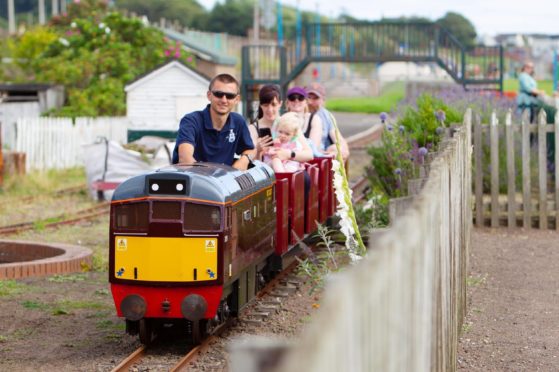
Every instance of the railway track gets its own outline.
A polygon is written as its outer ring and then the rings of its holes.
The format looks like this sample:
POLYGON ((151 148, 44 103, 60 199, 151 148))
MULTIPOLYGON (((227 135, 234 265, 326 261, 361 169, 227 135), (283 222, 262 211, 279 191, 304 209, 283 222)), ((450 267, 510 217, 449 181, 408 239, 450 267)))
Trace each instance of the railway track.
POLYGON ((110 202, 104 202, 95 206, 78 211, 70 215, 66 214, 59 215, 55 217, 51 217, 43 219, 4 226, 0 227, 0 235, 4 235, 21 232, 34 229, 40 226, 44 228, 49 228, 72 224, 88 220, 94 219, 109 212, 110 202))
MULTIPOLYGON (((237 320, 244 324, 252 324, 264 322, 266 317, 270 315, 271 310, 278 309, 281 304, 281 298, 286 298, 296 290, 299 286, 301 281, 288 278, 293 272, 297 266, 297 262, 293 261, 286 269, 279 273, 258 292, 250 304, 243 309, 238 319, 230 319, 216 329, 211 335, 204 339, 200 345, 194 346, 188 349, 185 355, 168 368, 172 372, 187 371, 191 363, 195 362, 200 355, 210 348, 213 343, 218 339, 219 335, 231 327, 237 320), (274 300, 266 299, 271 296, 274 300)), ((147 356, 148 347, 142 345, 111 370, 114 372, 121 372, 128 371, 132 368, 135 370, 143 370, 142 365, 147 356)))

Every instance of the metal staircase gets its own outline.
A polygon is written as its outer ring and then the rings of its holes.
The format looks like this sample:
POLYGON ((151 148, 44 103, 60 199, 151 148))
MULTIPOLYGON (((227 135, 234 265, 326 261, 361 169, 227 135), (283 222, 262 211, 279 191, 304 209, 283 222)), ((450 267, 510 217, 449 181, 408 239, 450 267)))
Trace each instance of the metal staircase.
POLYGON ((361 62, 378 63, 392 61, 436 63, 450 75, 455 81, 466 89, 502 90, 503 82, 503 50, 501 46, 493 47, 478 47, 468 50, 450 33, 436 24, 429 22, 374 22, 372 23, 315 23, 307 25, 303 37, 298 40, 290 40, 282 46, 259 45, 245 46, 242 50, 242 94, 245 100, 245 114, 249 114, 248 110, 260 85, 270 83, 279 84, 284 90, 312 62, 361 62))

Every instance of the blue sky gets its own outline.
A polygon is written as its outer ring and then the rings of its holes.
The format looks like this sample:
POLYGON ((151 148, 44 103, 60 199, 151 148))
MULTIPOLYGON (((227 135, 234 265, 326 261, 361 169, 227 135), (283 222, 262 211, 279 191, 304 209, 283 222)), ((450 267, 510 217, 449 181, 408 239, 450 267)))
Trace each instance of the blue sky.
MULTIPOLYGON (((529 1, 513 0, 446 0, 391 0, 387 1, 369 0, 336 0, 304 1, 299 1, 301 9, 312 11, 319 9, 321 14, 333 17, 339 15, 342 10, 358 19, 377 20, 383 17, 414 16, 422 16, 433 20, 441 17, 448 11, 452 11, 462 14, 472 22, 480 35, 493 35, 497 33, 536 33, 559 34, 559 24, 557 20, 559 4, 556 0, 533 0, 529 1)), ((217 1, 223 4, 224 0, 197 0, 200 4, 210 10, 217 1)), ((297 6, 298 0, 281 0, 283 4, 297 6)))

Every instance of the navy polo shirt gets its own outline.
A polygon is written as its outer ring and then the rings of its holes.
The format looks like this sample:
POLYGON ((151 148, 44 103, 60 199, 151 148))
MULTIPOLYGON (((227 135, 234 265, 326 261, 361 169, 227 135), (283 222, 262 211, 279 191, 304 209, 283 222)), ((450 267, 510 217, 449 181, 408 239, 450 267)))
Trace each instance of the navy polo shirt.
POLYGON ((214 129, 210 115, 210 104, 203 111, 195 111, 185 115, 180 122, 176 143, 173 153, 173 164, 178 163, 178 147, 183 143, 189 143, 193 145, 194 149, 194 158, 198 161, 220 163, 228 165, 232 165, 235 160, 234 155, 239 154, 248 149, 253 149, 254 145, 251 138, 250 133, 243 117, 237 113, 231 112, 222 130, 218 131, 214 129))

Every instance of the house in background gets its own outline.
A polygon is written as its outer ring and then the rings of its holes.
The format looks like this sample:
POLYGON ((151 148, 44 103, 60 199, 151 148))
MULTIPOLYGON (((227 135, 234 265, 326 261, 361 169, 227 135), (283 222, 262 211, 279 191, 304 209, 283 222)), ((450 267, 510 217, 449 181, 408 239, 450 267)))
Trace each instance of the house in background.
POLYGON ((153 135, 175 139, 180 119, 188 112, 202 109, 209 103, 206 95, 210 80, 209 78, 177 60, 172 60, 144 74, 125 86, 127 106, 127 117, 130 121, 128 141, 132 141, 146 135, 153 135))
POLYGON ((18 118, 27 117, 38 117, 42 114, 52 109, 60 108, 64 103, 64 88, 62 85, 31 83, 20 84, 5 83, 0 85, 0 117, 2 141, 4 147, 11 149, 15 148, 16 133, 15 129, 15 125, 18 118))

